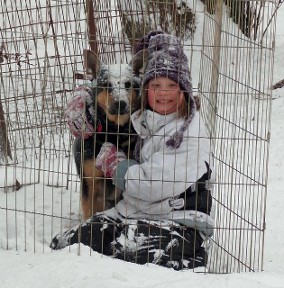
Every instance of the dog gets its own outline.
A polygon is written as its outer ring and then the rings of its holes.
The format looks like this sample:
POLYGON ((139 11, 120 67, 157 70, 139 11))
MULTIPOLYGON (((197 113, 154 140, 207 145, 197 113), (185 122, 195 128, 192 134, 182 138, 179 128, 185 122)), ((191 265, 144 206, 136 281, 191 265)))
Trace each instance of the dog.
POLYGON ((94 135, 88 139, 76 138, 73 145, 73 151, 77 172, 80 178, 81 188, 81 208, 84 221, 92 216, 97 212, 101 212, 114 206, 121 198, 121 191, 116 190, 111 180, 104 178, 103 172, 95 167, 96 160, 96 156, 99 152, 104 142, 111 142, 125 153, 130 158, 136 142, 137 136, 131 124, 130 115, 140 107, 140 94, 139 90, 141 82, 140 76, 135 72, 133 60, 130 64, 106 65, 101 62, 96 54, 90 50, 84 50, 84 65, 87 72, 93 79, 96 84, 91 88, 93 97, 93 105, 94 115, 92 115, 93 123, 95 130, 94 135))

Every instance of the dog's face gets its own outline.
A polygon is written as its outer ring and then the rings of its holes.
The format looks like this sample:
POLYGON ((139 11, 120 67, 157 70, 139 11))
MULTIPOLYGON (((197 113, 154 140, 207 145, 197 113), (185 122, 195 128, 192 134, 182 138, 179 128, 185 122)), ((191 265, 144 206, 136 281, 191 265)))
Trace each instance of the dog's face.
POLYGON ((108 120, 113 122, 121 126, 129 122, 130 115, 139 107, 140 100, 139 89, 142 80, 137 76, 134 75, 132 66, 127 64, 107 65, 100 62, 92 51, 86 50, 85 60, 87 64, 87 71, 91 72, 96 82, 96 87, 97 91, 95 91, 96 99, 96 104, 102 108, 107 116, 108 120))
POLYGON ((137 107, 139 96, 140 79, 134 76, 132 70, 130 66, 125 64, 118 65, 103 65, 100 70, 98 74, 97 81, 98 92, 97 97, 97 102, 104 111, 110 121, 114 122, 119 125, 123 125, 129 121, 130 114, 134 112, 138 107, 137 107))

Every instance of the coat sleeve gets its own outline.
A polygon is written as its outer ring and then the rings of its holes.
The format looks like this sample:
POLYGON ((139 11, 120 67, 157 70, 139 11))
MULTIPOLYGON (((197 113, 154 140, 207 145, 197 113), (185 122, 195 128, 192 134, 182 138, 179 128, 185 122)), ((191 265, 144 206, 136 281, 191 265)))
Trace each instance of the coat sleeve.
POLYGON ((209 157, 210 145, 209 139, 204 137, 187 137, 185 136, 181 146, 177 149, 166 147, 165 141, 161 141, 160 145, 148 160, 142 164, 130 166, 126 172, 124 179, 125 179, 125 193, 132 197, 151 203, 153 203, 178 196, 199 179, 203 174, 207 172, 205 161, 210 163, 209 157))

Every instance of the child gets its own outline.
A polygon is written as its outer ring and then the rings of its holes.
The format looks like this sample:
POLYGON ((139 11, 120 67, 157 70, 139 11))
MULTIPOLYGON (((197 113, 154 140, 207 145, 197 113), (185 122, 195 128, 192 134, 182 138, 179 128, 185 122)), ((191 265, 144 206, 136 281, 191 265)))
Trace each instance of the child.
POLYGON ((200 115, 196 110, 192 90, 188 61, 179 39, 174 36, 166 34, 161 31, 150 32, 137 46, 134 58, 147 55, 147 64, 145 68, 142 89, 142 108, 131 116, 132 123, 140 139, 136 146, 135 159, 127 159, 126 155, 110 143, 105 143, 101 149, 96 159, 96 166, 103 171, 105 177, 111 177, 115 185, 123 191, 123 199, 112 209, 96 214, 84 223, 57 236, 51 242, 51 249, 60 249, 72 244, 80 242, 90 247, 97 252, 127 261, 140 264, 153 263, 178 270, 207 265, 207 253, 202 245, 205 238, 213 235, 214 220, 209 215, 211 210, 212 200, 209 184, 211 176, 212 162, 210 152, 210 141, 205 131, 205 126, 200 115))

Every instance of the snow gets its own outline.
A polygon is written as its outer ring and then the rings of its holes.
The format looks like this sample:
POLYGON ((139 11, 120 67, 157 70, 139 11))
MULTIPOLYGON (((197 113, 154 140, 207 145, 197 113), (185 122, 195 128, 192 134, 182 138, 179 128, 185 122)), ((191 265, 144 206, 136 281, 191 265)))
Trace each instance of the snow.
MULTIPOLYGON (((69 287, 156 287, 200 287, 228 287, 232 288, 247 287, 253 288, 284 287, 284 251, 282 225, 284 201, 283 193, 284 181, 283 177, 284 153, 283 145, 284 141, 284 87, 273 92, 271 137, 269 171, 264 258, 264 271, 256 273, 204 274, 202 269, 195 271, 200 273, 194 273, 187 271, 178 272, 151 264, 141 266, 106 257, 94 252, 82 245, 74 245, 61 251, 50 251, 48 246, 52 235, 77 223, 79 210, 78 193, 71 194, 64 188, 60 188, 61 181, 60 177, 46 177, 41 184, 23 186, 19 192, 4 191, 0 187, 0 199, 1 203, 5 202, 10 209, 9 211, 0 210, 0 288, 12 287, 25 288, 35 287, 40 288, 69 287), (29 213, 15 212, 13 207, 20 211, 32 211, 29 213), (52 183, 57 185, 45 185, 52 183)), ((276 47, 274 75, 274 83, 284 78, 283 68, 284 64, 283 52, 284 42, 284 33, 282 28, 284 24, 284 5, 278 12, 277 23, 276 47)), ((14 184, 15 172, 10 172, 8 180, 9 184, 14 184)), ((30 181, 36 181, 36 175, 32 175, 30 181)), ((79 190, 74 184, 70 189, 79 190)), ((12 167, 7 167, 13 171, 12 167)))

